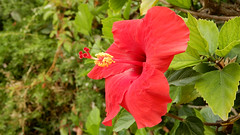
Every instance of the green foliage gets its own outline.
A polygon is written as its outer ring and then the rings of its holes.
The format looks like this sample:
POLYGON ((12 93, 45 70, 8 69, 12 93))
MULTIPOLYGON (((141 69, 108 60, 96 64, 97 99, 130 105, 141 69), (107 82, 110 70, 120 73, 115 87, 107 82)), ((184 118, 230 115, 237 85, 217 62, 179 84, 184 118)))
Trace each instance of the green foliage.
POLYGON ((190 117, 187 117, 184 121, 180 123, 179 127, 177 129, 175 134, 178 135, 204 135, 204 129, 202 121, 198 118, 193 116, 188 116, 190 117))
POLYGON ((127 1, 128 0, 109 0, 109 6, 112 10, 117 12, 122 9, 122 8, 127 1))
POLYGON ((99 109, 96 107, 94 108, 93 108, 88 117, 86 123, 87 132, 92 135, 98 135, 99 133, 100 121, 101 123, 100 113, 99 109))
POLYGON ((201 94, 208 104, 212 109, 214 113, 219 115, 223 120, 227 120, 228 118, 228 114, 231 110, 232 105, 233 106, 240 79, 240 66, 236 63, 232 64, 230 64, 227 66, 223 68, 223 70, 212 71, 204 74, 201 78, 201 79, 196 82, 196 87, 200 94, 201 94), (224 106, 221 105, 225 104, 224 105, 224 106))
POLYGON ((191 0, 168 0, 166 1, 176 6, 183 8, 190 9, 191 5, 191 0))
POLYGON ((219 33, 219 31, 215 23, 211 21, 203 20, 198 20, 198 24, 199 32, 200 32, 202 37, 207 41, 209 47, 209 51, 212 55, 214 53, 218 46, 217 45, 219 33))
POLYGON ((196 18, 195 18, 190 14, 188 14, 188 21, 186 23, 190 31, 190 39, 188 43, 190 44, 188 45, 192 47, 192 48, 197 50, 200 55, 209 55, 209 46, 206 40, 206 39, 203 38, 199 30, 199 26, 197 21, 196 18))
POLYGON ((140 15, 145 15, 147 12, 147 10, 154 6, 158 1, 159 0, 142 0, 142 2, 140 6, 140 15))
POLYGON ((117 17, 109 17, 102 20, 103 27, 102 30, 102 32, 104 36, 104 38, 106 38, 113 39, 112 28, 114 22, 122 20, 121 18, 117 17))
POLYGON ((76 14, 75 23, 77 30, 83 34, 88 35, 89 35, 90 31, 91 33, 92 24, 93 16, 89 10, 88 5, 86 4, 80 4, 78 8, 79 11, 76 14))
POLYGON ((118 132, 124 129, 128 129, 135 121, 135 120, 131 114, 125 110, 121 111, 121 112, 118 119, 115 124, 113 130, 116 132, 118 132))

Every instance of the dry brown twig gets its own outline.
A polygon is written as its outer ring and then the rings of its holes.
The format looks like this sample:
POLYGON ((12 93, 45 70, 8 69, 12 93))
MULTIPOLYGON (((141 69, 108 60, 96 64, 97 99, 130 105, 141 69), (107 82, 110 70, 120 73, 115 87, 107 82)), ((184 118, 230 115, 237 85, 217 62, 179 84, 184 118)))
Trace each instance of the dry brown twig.
POLYGON ((179 11, 186 13, 189 13, 195 16, 206 19, 212 19, 222 21, 226 21, 236 17, 238 16, 225 16, 211 15, 207 13, 194 11, 181 8, 173 5, 169 3, 164 0, 158 0, 161 2, 165 5, 170 8, 172 8, 179 11))

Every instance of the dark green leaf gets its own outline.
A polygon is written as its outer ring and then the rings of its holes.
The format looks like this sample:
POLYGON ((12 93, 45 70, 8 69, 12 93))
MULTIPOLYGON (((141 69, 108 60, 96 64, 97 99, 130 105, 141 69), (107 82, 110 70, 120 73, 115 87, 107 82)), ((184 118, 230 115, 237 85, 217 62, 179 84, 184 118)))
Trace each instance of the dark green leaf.
POLYGON ((200 74, 190 68, 186 68, 184 69, 183 69, 175 71, 168 71, 166 74, 167 80, 168 78, 169 85, 182 86, 183 86, 195 83, 196 80, 200 78, 200 74))
POLYGON ((214 67, 209 65, 209 63, 201 63, 193 67, 194 70, 200 73, 204 73, 209 72, 214 70, 218 70, 214 67))
POLYGON ((170 89, 170 95, 173 101, 171 102, 174 102, 178 104, 182 104, 191 102, 192 101, 198 97, 199 96, 198 92, 194 89, 194 85, 188 85, 186 86, 181 87, 171 86, 170 89))
POLYGON ((181 122, 177 130, 176 131, 176 135, 204 135, 204 129, 202 121, 198 118, 193 116, 191 116, 187 117, 183 122, 181 122))

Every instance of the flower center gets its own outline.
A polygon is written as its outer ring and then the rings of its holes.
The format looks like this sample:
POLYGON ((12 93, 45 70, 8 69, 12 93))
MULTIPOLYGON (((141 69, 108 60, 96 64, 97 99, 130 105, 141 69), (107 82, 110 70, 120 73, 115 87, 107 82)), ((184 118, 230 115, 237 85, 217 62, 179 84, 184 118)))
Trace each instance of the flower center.
POLYGON ((85 46, 84 51, 87 53, 83 53, 81 50, 79 53, 79 57, 80 59, 85 58, 91 59, 95 60, 94 63, 99 66, 102 67, 107 67, 113 63, 115 63, 114 59, 113 61, 113 56, 107 53, 104 53, 102 52, 95 55, 97 58, 91 56, 89 52, 90 49, 86 47, 85 46))

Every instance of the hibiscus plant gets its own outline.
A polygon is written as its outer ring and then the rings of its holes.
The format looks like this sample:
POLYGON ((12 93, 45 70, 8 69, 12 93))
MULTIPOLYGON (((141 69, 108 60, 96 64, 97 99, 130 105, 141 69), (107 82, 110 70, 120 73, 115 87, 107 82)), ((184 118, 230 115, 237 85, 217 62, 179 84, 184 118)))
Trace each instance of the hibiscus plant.
POLYGON ((240 135, 240 92, 239 88, 240 74, 240 0, 235 0, 0 0, 0 115, 0 135, 76 135, 222 135, 229 134, 240 135))

